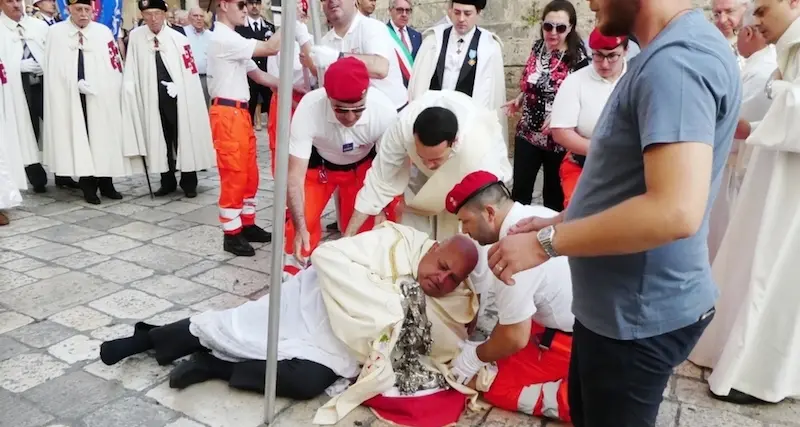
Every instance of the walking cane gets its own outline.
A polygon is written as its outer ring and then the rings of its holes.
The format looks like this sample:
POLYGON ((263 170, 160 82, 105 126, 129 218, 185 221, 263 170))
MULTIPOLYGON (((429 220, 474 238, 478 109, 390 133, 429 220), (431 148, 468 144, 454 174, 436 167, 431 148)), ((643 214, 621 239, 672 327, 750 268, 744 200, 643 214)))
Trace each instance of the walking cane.
POLYGON ((149 175, 149 173, 145 156, 141 156, 142 161, 143 163, 145 176, 151 200, 155 198, 154 195, 149 175))

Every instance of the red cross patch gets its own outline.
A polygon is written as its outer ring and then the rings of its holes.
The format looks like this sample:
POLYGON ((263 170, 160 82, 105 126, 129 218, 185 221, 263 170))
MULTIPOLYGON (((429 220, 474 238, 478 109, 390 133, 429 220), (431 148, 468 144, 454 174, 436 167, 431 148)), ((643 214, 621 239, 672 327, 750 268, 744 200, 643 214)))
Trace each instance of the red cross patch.
POLYGON ((191 70, 192 74, 197 74, 198 72, 193 56, 190 45, 184 45, 184 53, 182 56, 185 68, 188 70, 191 70))
POLYGON ((108 50, 111 64, 112 68, 119 72, 123 72, 123 68, 119 50, 118 45, 114 41, 110 41, 107 46, 108 46, 108 50))
POLYGON ((7 77, 6 71, 5 67, 3 63, 0 63, 0 84, 4 85, 8 82, 7 77))

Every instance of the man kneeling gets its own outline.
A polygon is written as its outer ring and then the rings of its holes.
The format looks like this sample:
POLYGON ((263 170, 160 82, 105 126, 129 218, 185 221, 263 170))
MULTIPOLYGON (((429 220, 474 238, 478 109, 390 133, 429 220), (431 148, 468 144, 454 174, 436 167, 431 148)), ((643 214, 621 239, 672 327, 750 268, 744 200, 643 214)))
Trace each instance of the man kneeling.
MULTIPOLYGON (((232 388, 264 393, 264 386, 269 294, 259 299, 228 310, 207 312, 164 326, 155 326, 140 322, 135 325, 133 336, 102 343, 100 351, 101 361, 110 366, 129 356, 151 350, 159 365, 165 365, 185 356, 193 356, 180 364, 170 374, 170 387, 181 389, 193 384, 213 379, 226 380, 232 388)), ((320 282, 338 277, 330 263, 318 262, 282 285, 276 395, 293 399, 310 399, 319 395, 340 377, 351 378, 358 376, 362 361, 355 358, 344 343, 337 338, 332 329, 320 282)), ((438 298, 449 294, 462 283, 477 264, 478 253, 474 243, 465 236, 457 236, 440 243, 418 238, 421 234, 398 224, 387 223, 382 227, 353 237, 325 243, 316 250, 323 254, 329 249, 336 249, 351 239, 358 239, 361 252, 329 250, 348 258, 340 263, 350 262, 368 266, 369 274, 379 277, 387 275, 387 266, 395 264, 395 260, 410 260, 417 283, 428 297, 438 298)), ((347 280, 362 280, 351 274, 347 280)), ((368 279, 362 286, 371 286, 368 279)))
MULTIPOLYGON (((492 275, 490 287, 494 290, 499 319, 488 340, 482 343, 468 342, 451 365, 453 374, 460 383, 467 384, 479 369, 495 361, 499 372, 483 398, 495 406, 536 416, 570 421, 567 394, 567 383, 574 317, 571 311, 572 295, 570 270, 566 257, 551 258, 541 266, 516 274, 514 286, 507 286, 492 275)), ((558 213, 542 206, 525 206, 513 201, 505 185, 489 172, 479 171, 468 175, 447 195, 446 210, 458 216, 463 230, 482 245, 493 244, 509 233, 509 229, 522 219, 534 216, 548 218, 558 213)))

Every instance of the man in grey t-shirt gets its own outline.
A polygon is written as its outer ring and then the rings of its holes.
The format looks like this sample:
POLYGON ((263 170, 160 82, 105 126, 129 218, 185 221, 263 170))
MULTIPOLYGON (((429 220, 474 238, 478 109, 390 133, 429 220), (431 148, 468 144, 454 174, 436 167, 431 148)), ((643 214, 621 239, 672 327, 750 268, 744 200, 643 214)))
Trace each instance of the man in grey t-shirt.
POLYGON ((619 82, 599 120, 591 142, 588 158, 567 213, 555 221, 536 218, 525 221, 491 249, 489 263, 496 275, 511 285, 513 273, 534 267, 554 256, 569 256, 573 279, 575 323, 569 387, 573 422, 576 427, 634 427, 654 425, 663 392, 673 368, 684 361, 713 316, 717 292, 710 273, 707 244, 708 213, 717 192, 738 119, 741 94, 737 62, 723 36, 699 11, 691 11, 691 0, 591 0, 591 7, 597 12, 598 28, 608 35, 625 35, 634 28, 643 48, 619 82))

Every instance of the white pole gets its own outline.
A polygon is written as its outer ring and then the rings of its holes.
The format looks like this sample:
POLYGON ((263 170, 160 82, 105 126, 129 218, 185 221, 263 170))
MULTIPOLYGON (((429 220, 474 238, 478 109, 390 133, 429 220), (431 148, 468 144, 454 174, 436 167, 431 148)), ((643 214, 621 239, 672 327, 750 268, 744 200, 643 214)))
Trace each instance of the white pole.
POLYGON ((295 40, 296 0, 282 0, 282 15, 283 19, 281 47, 278 98, 278 126, 276 150, 276 169, 272 225, 273 229, 272 253, 270 283, 270 302, 269 307, 265 386, 265 425, 273 423, 275 415, 277 364, 279 333, 281 285, 283 263, 284 227, 287 192, 287 181, 288 171, 291 105, 293 100, 294 58, 298 53, 294 50, 295 40))

